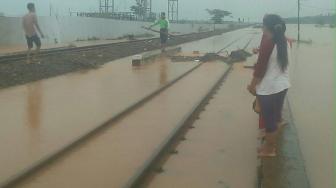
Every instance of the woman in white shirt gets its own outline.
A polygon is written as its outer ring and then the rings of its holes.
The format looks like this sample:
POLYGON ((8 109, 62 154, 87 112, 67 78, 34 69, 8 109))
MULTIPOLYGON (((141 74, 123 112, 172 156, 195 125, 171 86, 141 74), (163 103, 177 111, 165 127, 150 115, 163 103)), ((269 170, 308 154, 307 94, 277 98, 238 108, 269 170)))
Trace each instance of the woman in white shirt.
POLYGON ((278 126, 282 119, 281 114, 285 97, 288 89, 290 85, 288 69, 289 62, 288 57, 288 49, 289 45, 286 36, 285 37, 286 27, 285 23, 280 16, 272 14, 265 16, 263 20, 263 36, 260 47, 259 56, 257 63, 255 66, 254 76, 248 89, 251 93, 257 96, 261 109, 261 115, 265 122, 266 133, 265 140, 265 144, 259 148, 258 153, 259 157, 272 157, 276 156, 276 138, 278 126))

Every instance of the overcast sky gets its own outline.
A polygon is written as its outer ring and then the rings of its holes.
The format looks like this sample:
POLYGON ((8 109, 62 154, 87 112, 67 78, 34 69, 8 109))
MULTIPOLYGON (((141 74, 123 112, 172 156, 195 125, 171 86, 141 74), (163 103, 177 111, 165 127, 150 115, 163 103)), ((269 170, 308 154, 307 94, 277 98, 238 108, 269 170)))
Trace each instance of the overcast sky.
MULTIPOLYGON (((216 8, 227 10, 232 12, 235 20, 240 17, 250 18, 252 21, 260 20, 265 13, 277 13, 284 17, 296 16, 297 12, 297 0, 179 0, 179 5, 180 19, 190 19, 205 20, 209 18, 205 10, 207 8, 211 9, 216 8)), ((74 11, 98 11, 98 0, 0 0, 0 12, 6 13, 4 15, 17 16, 21 16, 26 11, 25 6, 27 2, 35 2, 39 15, 48 15, 50 4, 52 5, 54 11, 61 15, 67 15, 70 9, 74 11)), ((302 15, 317 15, 323 13, 334 12, 335 4, 335 0, 302 0, 302 15)), ((116 10, 121 11, 129 11, 129 7, 134 4, 135 0, 115 0, 116 10)), ((153 0, 153 11, 156 12, 167 11, 167 0, 153 0)))

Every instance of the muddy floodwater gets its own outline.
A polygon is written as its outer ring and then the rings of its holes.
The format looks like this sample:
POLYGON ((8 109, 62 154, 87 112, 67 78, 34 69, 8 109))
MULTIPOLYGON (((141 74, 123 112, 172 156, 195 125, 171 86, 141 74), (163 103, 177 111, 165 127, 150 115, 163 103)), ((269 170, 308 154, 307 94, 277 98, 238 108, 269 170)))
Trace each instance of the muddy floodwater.
MULTIPOLYGON (((43 80, 28 84, 0 90, 0 118, 2 122, 0 129, 0 149, 5 152, 0 153, 0 185, 18 173, 35 165, 97 127, 127 108, 198 65, 198 62, 172 63, 166 56, 159 56, 158 58, 148 62, 139 67, 131 67, 132 57, 127 57, 104 65, 97 69, 83 71, 43 80)), ((207 39, 203 49, 198 49, 203 51, 216 50, 244 34, 245 38, 252 37, 248 30, 239 30, 237 35, 233 32, 227 33, 207 39), (219 38, 224 44, 215 43, 219 38)), ((243 40, 235 44, 239 46, 245 45, 243 40)), ((182 45, 183 49, 187 48, 191 43, 182 45)))
MULTIPOLYGON (((334 188, 333 181, 334 174, 333 169, 333 138, 333 99, 333 73, 335 30, 328 27, 322 28, 318 28, 313 25, 303 25, 302 28, 301 38, 304 40, 311 40, 314 42, 310 45, 306 44, 294 45, 292 53, 291 74, 292 88, 290 89, 289 98, 294 119, 299 135, 299 139, 302 151, 306 164, 307 171, 312 188, 334 188)), ((288 31, 288 36, 296 38, 297 34, 295 25, 290 25, 288 31)))
MULTIPOLYGON (((78 135, 83 134, 122 110, 178 76, 196 66, 197 63, 173 64, 165 58, 156 60, 140 69, 132 69, 131 64, 131 57, 117 60, 113 63, 104 65, 101 69, 79 72, 20 86, 0 90, 0 117, 2 124, 0 134, 0 147, 3 152, 0 156, 0 183, 38 161, 42 158, 76 139, 78 135)), ((289 92, 290 107, 293 114, 294 120, 299 137, 300 144, 310 182, 312 188, 332 188, 334 175, 333 168, 333 143, 334 137, 333 132, 333 86, 334 38, 335 30, 328 27, 317 28, 313 25, 302 25, 302 40, 312 40, 312 44, 294 44, 292 49, 290 66, 292 87, 289 92)), ((245 29, 227 33, 207 39, 182 45, 182 51, 206 53, 207 52, 216 52, 221 48, 235 40, 241 38, 229 50, 233 50, 241 46, 248 40, 257 45, 260 40, 260 30, 254 29, 245 29)), ((288 34, 289 38, 297 38, 296 26, 288 25, 288 34)))

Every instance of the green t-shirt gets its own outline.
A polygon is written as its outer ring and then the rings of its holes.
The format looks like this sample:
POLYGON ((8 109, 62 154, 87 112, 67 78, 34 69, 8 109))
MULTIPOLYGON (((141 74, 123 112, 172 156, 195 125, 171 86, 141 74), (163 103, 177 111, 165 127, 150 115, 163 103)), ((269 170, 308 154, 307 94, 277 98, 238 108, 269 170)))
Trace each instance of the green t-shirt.
POLYGON ((164 19, 161 19, 157 21, 153 26, 159 25, 160 27, 160 29, 168 29, 169 25, 169 24, 168 20, 164 19))

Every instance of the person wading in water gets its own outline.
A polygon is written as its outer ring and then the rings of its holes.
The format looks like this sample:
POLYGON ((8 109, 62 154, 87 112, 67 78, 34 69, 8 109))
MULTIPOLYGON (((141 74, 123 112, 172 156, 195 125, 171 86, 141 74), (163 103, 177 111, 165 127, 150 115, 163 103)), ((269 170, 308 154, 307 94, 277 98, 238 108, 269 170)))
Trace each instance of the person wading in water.
POLYGON ((34 43, 36 45, 36 49, 33 59, 33 62, 38 55, 41 47, 41 41, 36 31, 36 28, 40 34, 41 37, 44 38, 44 34, 42 32, 38 23, 38 20, 35 11, 35 5, 32 3, 28 3, 27 6, 27 8, 29 12, 23 17, 22 22, 23 29, 25 33, 25 35, 27 42, 28 47, 27 58, 27 63, 31 63, 31 51, 34 43))
POLYGON ((150 28, 155 27, 153 26, 159 25, 160 27, 160 34, 161 48, 162 52, 164 52, 167 44, 168 36, 169 21, 167 20, 164 12, 162 13, 161 14, 161 18, 159 20, 149 27, 150 28))
POLYGON ((258 157, 272 157, 276 156, 276 150, 277 130, 278 130, 282 120, 282 115, 281 115, 285 97, 288 89, 290 88, 290 83, 288 65, 289 67, 289 52, 288 47, 290 46, 285 35, 286 29, 285 23, 280 16, 272 14, 265 16, 263 20, 263 35, 260 47, 259 55, 257 63, 256 63, 252 81, 248 87, 248 90, 254 95, 256 95, 259 102, 260 103, 261 115, 264 121, 266 131, 265 142, 258 150, 258 157))

